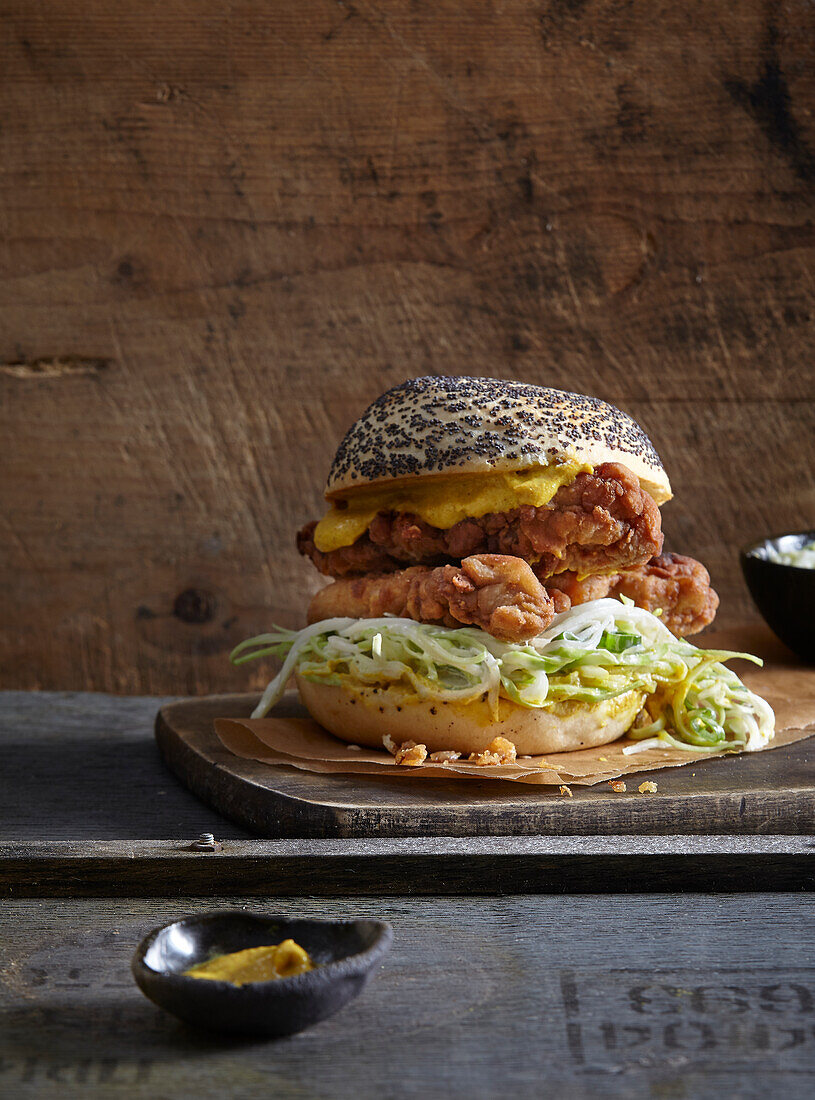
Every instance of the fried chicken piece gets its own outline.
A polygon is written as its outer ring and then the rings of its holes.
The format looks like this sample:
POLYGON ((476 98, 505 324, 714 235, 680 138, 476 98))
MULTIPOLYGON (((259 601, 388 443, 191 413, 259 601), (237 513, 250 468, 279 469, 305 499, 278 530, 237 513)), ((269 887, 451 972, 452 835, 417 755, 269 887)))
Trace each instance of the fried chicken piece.
POLYGON ((538 508, 527 504, 511 511, 464 519, 448 529, 437 529, 411 513, 378 512, 366 532, 352 546, 322 554, 314 547, 312 524, 298 534, 298 547, 324 574, 337 576, 398 568, 405 563, 438 564, 485 553, 507 555, 535 563, 538 576, 543 578, 565 570, 594 573, 643 564, 662 550, 660 515, 656 503, 640 486, 638 478, 624 466, 607 462, 592 473, 580 473, 571 484, 561 487, 549 503, 538 508))
POLYGON ((365 536, 350 546, 326 553, 319 551, 314 542, 314 532, 318 521, 311 521, 298 531, 296 538, 297 549, 301 555, 309 557, 319 572, 327 576, 340 577, 350 574, 373 573, 384 573, 403 568, 403 564, 391 557, 387 552, 376 546, 365 536))
POLYGON ((572 603, 567 595, 556 588, 549 587, 548 584, 544 586, 553 602, 553 607, 555 614, 559 614, 570 609, 572 603))
POLYGON ((568 571, 547 577, 544 581, 546 588, 553 597, 557 593, 567 601, 566 608, 607 597, 610 593, 619 574, 598 574, 582 577, 577 572, 568 571))
POLYGON ((546 578, 544 583, 553 599, 559 594, 574 606, 605 597, 624 595, 633 600, 636 605, 652 612, 662 611, 661 619, 671 632, 680 637, 698 633, 714 619, 720 598, 711 587, 709 573, 702 564, 691 557, 665 552, 643 565, 615 574, 580 577, 573 571, 546 578))
POLYGON ((499 639, 511 642, 525 641, 542 632, 554 617, 554 603, 525 560, 509 555, 484 554, 467 557, 462 562, 460 571, 449 565, 441 568, 448 588, 438 590, 449 601, 451 614, 458 620, 478 625, 499 639))
MULTIPOLYGON (((570 569, 582 574, 604 572, 611 567, 626 568, 643 563, 661 551, 663 539, 659 509, 648 493, 641 489, 638 478, 621 464, 606 463, 593 473, 579 474, 572 484, 561 487, 551 503, 541 508, 522 506, 516 552, 528 560, 536 560, 538 575, 549 575, 570 569)), ((499 544, 506 538, 503 532, 499 544)))
POLYGON ((337 580, 316 594, 308 607, 308 623, 335 617, 374 618, 389 614, 452 627, 468 624, 479 626, 501 640, 514 643, 526 641, 543 631, 555 615, 553 602, 526 562, 512 556, 484 554, 465 558, 459 566, 447 565, 436 568, 417 566, 389 574, 337 580))
POLYGON ((632 599, 636 605, 651 611, 662 610, 662 620, 671 632, 680 637, 697 633, 714 619, 720 598, 711 587, 709 573, 701 563, 690 557, 672 553, 664 553, 644 565, 621 573, 616 581, 613 590, 615 596, 624 595, 632 599))

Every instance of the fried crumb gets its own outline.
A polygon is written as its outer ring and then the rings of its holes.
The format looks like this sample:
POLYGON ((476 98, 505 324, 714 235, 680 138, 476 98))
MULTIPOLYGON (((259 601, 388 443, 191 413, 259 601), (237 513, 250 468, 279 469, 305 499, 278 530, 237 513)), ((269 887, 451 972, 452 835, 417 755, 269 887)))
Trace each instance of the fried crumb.
POLYGON ((516 762, 517 756, 516 745, 502 736, 496 736, 487 747, 487 751, 495 752, 501 758, 501 762, 507 764, 516 762))
POLYGON ((361 751, 361 746, 354 744, 349 744, 348 743, 347 748, 354 751, 361 751))
POLYGON ((639 785, 638 790, 640 794, 652 794, 657 793, 658 788, 657 783, 650 781, 645 781, 639 785))
POLYGON ((604 756, 600 756, 598 759, 603 762, 608 762, 608 758, 604 756))
POLYGON ((472 753, 467 757, 467 762, 480 766, 492 766, 501 764, 501 757, 496 753, 485 750, 479 753, 472 753))
POLYGON ((559 793, 563 796, 571 798, 573 797, 573 793, 569 787, 565 785, 561 785, 559 788, 559 793))
POLYGON ((395 761, 397 765, 412 766, 418 766, 422 764, 427 757, 427 747, 423 744, 418 744, 412 741, 406 741, 400 745, 399 749, 395 752, 395 761))
POLYGON ((512 764, 516 762, 517 754, 515 744, 503 737, 497 735, 482 752, 469 754, 468 761, 479 766, 492 766, 504 764, 512 764))
POLYGON ((622 780, 615 780, 610 782, 610 786, 612 790, 616 793, 625 793, 627 789, 626 783, 622 780))
POLYGON ((453 750, 443 750, 431 753, 428 758, 429 762, 440 763, 445 763, 457 760, 461 757, 461 753, 453 750))
POLYGON ((397 751, 397 746, 393 739, 388 733, 382 736, 382 742, 386 750, 393 755, 395 755, 397 751))

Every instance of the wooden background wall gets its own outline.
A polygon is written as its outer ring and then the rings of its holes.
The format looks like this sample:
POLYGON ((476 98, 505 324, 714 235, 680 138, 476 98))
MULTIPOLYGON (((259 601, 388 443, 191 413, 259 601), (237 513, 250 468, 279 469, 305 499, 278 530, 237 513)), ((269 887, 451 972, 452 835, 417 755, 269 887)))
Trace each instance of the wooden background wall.
POLYGON ((339 436, 371 398, 407 376, 429 373, 498 374, 596 394, 626 408, 646 426, 664 457, 677 496, 664 512, 669 544, 707 562, 723 598, 720 622, 732 624, 753 614, 737 567, 736 547, 769 530, 815 524, 815 10, 810 0, 308 0, 5 0, 0 15, 0 360, 2 527, 0 682, 4 686, 182 693, 244 687, 247 672, 231 670, 225 657, 233 643, 273 621, 298 625, 317 577, 293 550, 293 530, 319 510, 323 479, 339 436))

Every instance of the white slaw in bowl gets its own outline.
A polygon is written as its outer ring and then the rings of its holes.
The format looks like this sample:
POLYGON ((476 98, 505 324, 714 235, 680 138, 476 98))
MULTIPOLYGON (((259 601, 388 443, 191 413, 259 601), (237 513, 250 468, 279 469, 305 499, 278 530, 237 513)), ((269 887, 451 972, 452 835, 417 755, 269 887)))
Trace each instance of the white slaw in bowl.
MULTIPOLYGON (((759 551, 753 551, 753 556, 759 556, 768 561, 778 564, 807 569, 815 569, 815 539, 811 539, 801 545, 788 548, 782 548, 768 541, 759 551)), ((792 541, 788 538, 783 541, 792 541)))

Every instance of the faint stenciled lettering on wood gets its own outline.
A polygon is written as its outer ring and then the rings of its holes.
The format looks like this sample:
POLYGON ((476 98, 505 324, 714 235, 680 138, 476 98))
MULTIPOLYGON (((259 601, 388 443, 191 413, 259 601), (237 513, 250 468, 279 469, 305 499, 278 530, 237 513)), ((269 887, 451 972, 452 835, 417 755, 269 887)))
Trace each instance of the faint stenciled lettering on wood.
POLYGON ((807 970, 767 967, 725 968, 705 973, 702 983, 699 972, 688 967, 663 969, 656 973, 644 973, 628 968, 612 968, 602 974, 565 971, 560 978, 568 1049, 574 1062, 588 1068, 609 1068, 633 1059, 653 1065, 670 1064, 677 1052, 692 1057, 695 1068, 752 1061, 756 1054, 784 1054, 786 1068, 811 1066, 815 1050, 815 966, 807 970))
POLYGON ((46 1087, 52 1085, 97 1087, 101 1086, 120 1087, 146 1084, 151 1078, 156 1064, 147 1058, 134 1061, 103 1057, 72 1060, 60 1057, 53 1058, 44 1053, 36 1058, 19 1059, 0 1057, 0 1091, 9 1090, 5 1095, 13 1095, 14 1084, 46 1087))

